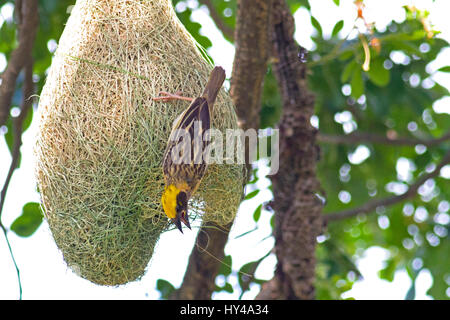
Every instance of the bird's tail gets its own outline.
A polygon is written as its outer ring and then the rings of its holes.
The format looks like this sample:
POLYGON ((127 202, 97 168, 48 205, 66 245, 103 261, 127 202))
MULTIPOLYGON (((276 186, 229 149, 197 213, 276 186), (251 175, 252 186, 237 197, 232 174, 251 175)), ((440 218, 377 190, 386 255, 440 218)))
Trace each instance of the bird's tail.
POLYGON ((209 108, 212 109, 216 98, 224 81, 226 76, 225 74, 225 70, 221 67, 215 67, 212 71, 210 75, 209 79, 203 92, 202 97, 206 98, 209 108))

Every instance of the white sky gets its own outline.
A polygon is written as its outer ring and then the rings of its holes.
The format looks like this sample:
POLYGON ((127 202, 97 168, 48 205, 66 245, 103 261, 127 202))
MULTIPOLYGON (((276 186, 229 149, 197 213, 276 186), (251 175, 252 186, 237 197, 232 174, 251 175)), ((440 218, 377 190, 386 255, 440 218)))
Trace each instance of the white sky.
MULTIPOLYGON (((62 255, 55 244, 45 221, 31 238, 20 238, 10 231, 9 236, 21 274, 24 299, 158 299, 160 294, 155 288, 157 278, 166 279, 176 286, 180 286, 196 234, 196 228, 191 232, 180 233, 176 230, 164 233, 161 237, 145 276, 139 281, 116 288, 95 285, 75 275, 63 262, 62 255)), ((263 211, 256 231, 237 239, 235 237, 256 227, 251 215, 258 204, 271 198, 271 193, 267 188, 269 181, 261 176, 257 186, 262 190, 255 198, 242 204, 225 250, 233 256, 233 270, 237 271, 244 264, 262 256, 272 248, 274 241, 270 234, 269 222, 271 216, 270 212, 263 211)), ((365 279, 357 282, 351 290, 343 296, 359 299, 403 299, 411 283, 405 271, 398 271, 392 283, 378 279, 377 272, 382 268, 384 261, 388 258, 389 252, 379 247, 373 247, 366 251, 365 256, 356 262, 365 279)), ((9 227, 16 217, 20 215, 23 204, 32 201, 39 202, 39 197, 35 190, 32 157, 32 149, 37 124, 35 120, 24 135, 22 150, 22 167, 14 173, 3 212, 2 221, 9 227)), ((450 7, 449 1, 441 0, 434 1, 365 0, 367 19, 377 21, 377 27, 385 26, 391 19, 400 20, 403 16, 401 5, 414 3, 421 8, 427 7, 431 13, 430 17, 437 29, 442 31, 441 37, 450 42, 450 25, 447 20, 450 7)), ((342 0, 339 8, 335 7, 332 0, 312 1, 312 13, 322 25, 325 35, 330 34, 335 22, 344 18, 345 24, 341 34, 346 34, 351 28, 355 15, 353 0, 342 0)), ((208 51, 217 65, 221 65, 226 69, 228 78, 231 75, 234 47, 224 39, 207 15, 206 10, 197 10, 192 18, 202 23, 204 34, 213 39, 213 47, 208 51)), ((0 299, 18 299, 17 277, 2 232, 0 238, 0 299)), ((296 39, 308 49, 313 45, 308 36, 313 32, 307 10, 299 10, 295 15, 297 27, 296 39)), ((432 277, 426 269, 419 274, 416 290, 416 299, 428 299, 425 293, 432 283, 432 277)), ((258 278, 268 279, 272 277, 276 260, 272 253, 259 267, 256 274, 258 278)), ((0 183, 3 183, 9 166, 10 158, 6 145, 1 138, 0 145, 0 183)), ((449 63, 450 52, 448 48, 431 67, 434 70, 449 63)), ((450 98, 446 98, 434 107, 437 112, 450 112, 449 108, 450 98)), ((450 88, 450 75, 439 73, 433 79, 450 88)), ((233 294, 222 293, 214 295, 214 299, 236 299, 240 293, 236 290, 233 294)), ((243 299, 252 299, 258 292, 258 285, 254 285, 243 299)), ((237 290, 239 287, 236 276, 228 279, 237 290)), ((5 59, 0 53, 0 72, 4 69, 5 59)), ((8 8, 4 8, 0 11, 4 18, 8 18, 8 8)), ((224 284, 224 279, 219 278, 216 282, 220 285, 224 284)), ((260 174, 267 169, 262 164, 260 174)))

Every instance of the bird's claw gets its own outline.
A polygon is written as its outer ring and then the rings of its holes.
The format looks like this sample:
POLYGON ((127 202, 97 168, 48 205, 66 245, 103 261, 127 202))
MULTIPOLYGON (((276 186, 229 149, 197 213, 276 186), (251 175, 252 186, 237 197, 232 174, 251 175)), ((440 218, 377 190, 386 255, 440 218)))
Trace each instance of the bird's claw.
POLYGON ((193 98, 187 97, 182 96, 182 92, 179 91, 174 94, 165 91, 161 91, 157 94, 160 96, 156 97, 153 97, 152 100, 156 101, 160 101, 167 102, 173 100, 180 100, 193 101, 193 98))

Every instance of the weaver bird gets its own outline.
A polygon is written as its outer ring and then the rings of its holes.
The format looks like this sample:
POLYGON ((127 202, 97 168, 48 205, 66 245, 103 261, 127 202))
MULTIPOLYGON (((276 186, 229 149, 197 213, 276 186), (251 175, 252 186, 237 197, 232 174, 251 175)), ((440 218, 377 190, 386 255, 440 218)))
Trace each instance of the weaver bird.
POLYGON ((165 186, 161 200, 164 212, 172 221, 183 234, 181 221, 190 229, 190 225, 188 215, 188 202, 191 197, 196 191, 204 175, 207 168, 207 164, 202 156, 204 148, 206 144, 203 138, 203 134, 211 128, 211 116, 215 100, 222 85, 225 79, 225 72, 223 68, 219 67, 215 67, 211 73, 209 79, 201 96, 194 99, 188 97, 184 97, 179 94, 173 94, 166 92, 160 92, 161 96, 152 99, 157 100, 168 101, 176 99, 191 101, 189 106, 174 122, 173 126, 163 159, 163 173, 165 182, 165 186), (179 151, 180 144, 183 148, 183 155, 188 161, 178 162, 175 156, 179 156, 179 151), (189 145, 181 145, 180 140, 189 143, 189 145), (187 134, 189 139, 184 140, 187 134))

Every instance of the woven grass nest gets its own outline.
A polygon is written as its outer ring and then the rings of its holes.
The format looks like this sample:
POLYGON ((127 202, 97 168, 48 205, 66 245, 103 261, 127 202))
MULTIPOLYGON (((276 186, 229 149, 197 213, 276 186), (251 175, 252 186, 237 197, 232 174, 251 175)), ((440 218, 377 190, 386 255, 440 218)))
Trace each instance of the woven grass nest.
MULTIPOLYGON (((39 103, 39 131, 36 144, 36 175, 44 212, 55 240, 67 264, 80 276, 98 284, 117 285, 138 279, 143 275, 161 233, 172 227, 163 213, 160 200, 164 185, 161 166, 164 151, 173 121, 188 106, 188 102, 165 103, 151 101, 160 91, 181 92, 186 96, 197 97, 202 91, 212 67, 203 57, 195 42, 175 16, 170 0, 95 0, 78 0, 73 8, 54 57, 39 103)), ((190 205, 190 219, 201 219, 225 225, 233 220, 242 196, 243 166, 238 164, 211 164, 190 205)), ((228 128, 237 128, 237 119, 230 97, 223 89, 215 103, 212 126, 224 132, 228 128)))

